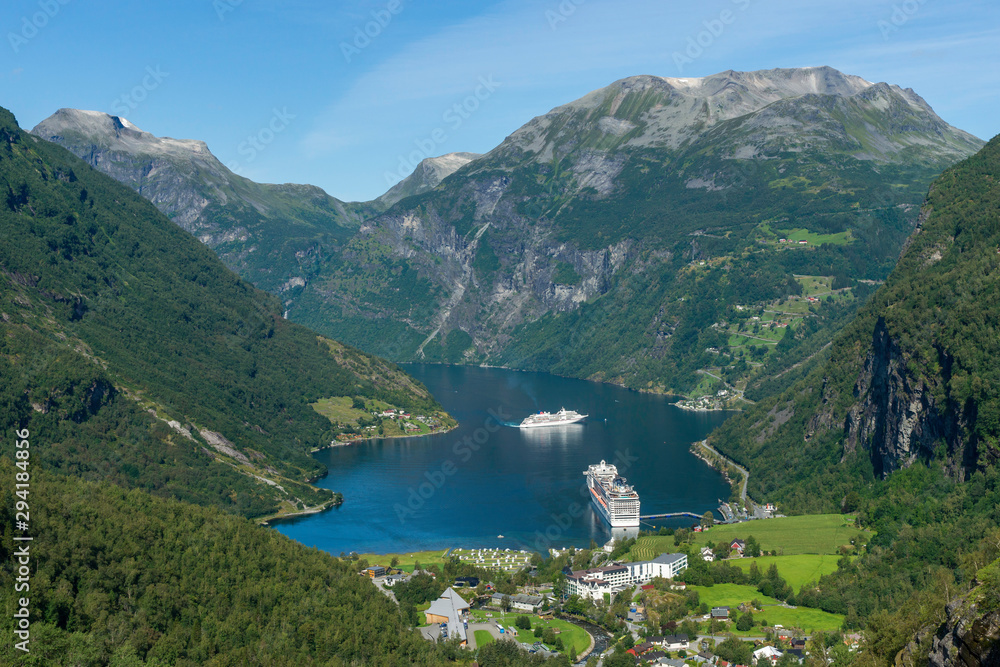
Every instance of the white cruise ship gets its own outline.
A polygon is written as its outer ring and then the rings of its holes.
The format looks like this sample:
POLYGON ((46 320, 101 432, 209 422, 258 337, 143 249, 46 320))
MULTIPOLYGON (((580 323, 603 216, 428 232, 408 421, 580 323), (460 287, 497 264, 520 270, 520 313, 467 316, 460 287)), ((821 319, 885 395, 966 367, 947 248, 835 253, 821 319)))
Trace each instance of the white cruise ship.
POLYGON ((520 428, 531 428, 563 425, 578 422, 589 415, 582 415, 574 411, 568 411, 562 407, 557 413, 541 412, 528 416, 519 424, 520 428))
POLYGON ((598 465, 590 465, 585 473, 593 504, 604 519, 613 527, 639 527, 640 505, 639 496, 632 486, 627 485, 625 478, 619 475, 616 466, 608 464, 603 459, 598 465))

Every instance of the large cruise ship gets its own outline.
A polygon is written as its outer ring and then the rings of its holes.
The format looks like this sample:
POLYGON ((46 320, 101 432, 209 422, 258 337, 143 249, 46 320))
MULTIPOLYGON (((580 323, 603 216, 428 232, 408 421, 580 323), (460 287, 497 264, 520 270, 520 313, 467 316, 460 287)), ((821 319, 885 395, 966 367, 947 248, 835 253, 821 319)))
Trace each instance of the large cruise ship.
POLYGON ((562 408, 557 413, 541 412, 526 417, 520 424, 520 428, 530 428, 548 426, 556 426, 574 423, 583 419, 589 415, 582 415, 574 411, 568 411, 562 408))
POLYGON ((613 527, 630 527, 639 526, 640 506, 639 496, 632 486, 627 485, 625 478, 619 475, 616 466, 608 464, 603 459, 600 464, 590 465, 585 474, 593 503, 603 518, 613 527))

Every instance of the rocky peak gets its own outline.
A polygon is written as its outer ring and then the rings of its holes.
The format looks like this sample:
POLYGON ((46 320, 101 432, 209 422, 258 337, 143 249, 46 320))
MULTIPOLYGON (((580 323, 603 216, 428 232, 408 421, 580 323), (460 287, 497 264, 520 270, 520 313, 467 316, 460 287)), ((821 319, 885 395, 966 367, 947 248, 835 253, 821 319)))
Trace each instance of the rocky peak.
POLYGON ((481 154, 468 152, 455 152, 422 160, 411 174, 391 188, 376 200, 387 207, 392 205, 406 197, 422 193, 433 189, 442 181, 456 171, 470 162, 481 156, 481 154))

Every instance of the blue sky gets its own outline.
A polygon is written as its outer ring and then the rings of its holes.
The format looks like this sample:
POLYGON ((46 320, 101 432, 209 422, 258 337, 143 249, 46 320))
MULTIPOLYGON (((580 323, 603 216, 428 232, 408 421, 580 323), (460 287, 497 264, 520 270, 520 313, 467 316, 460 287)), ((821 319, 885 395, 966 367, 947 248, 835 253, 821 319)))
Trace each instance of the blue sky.
POLYGON ((0 48, 0 104, 14 112, 23 127, 30 128, 62 106, 114 112, 155 135, 202 139, 222 161, 256 181, 313 183, 344 200, 368 200, 382 193, 422 156, 461 151, 487 152, 532 117, 630 75, 702 76, 721 71, 826 65, 866 78, 913 88, 947 121, 986 140, 1000 132, 1000 3, 988 1, 901 0, 710 0, 695 2, 576 0, 482 2, 383 0, 347 3, 312 0, 178 0, 171 2, 108 0, 7 0, 0 12, 5 35, 0 48))

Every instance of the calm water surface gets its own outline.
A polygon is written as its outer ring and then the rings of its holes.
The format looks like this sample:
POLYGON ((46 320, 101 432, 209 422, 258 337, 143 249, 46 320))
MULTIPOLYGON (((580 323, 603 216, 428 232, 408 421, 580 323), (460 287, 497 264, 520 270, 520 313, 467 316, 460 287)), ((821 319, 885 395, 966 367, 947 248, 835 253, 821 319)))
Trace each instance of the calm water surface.
MULTIPOLYGON (((607 542, 612 533, 590 506, 583 471, 603 459, 615 464, 640 495, 642 515, 690 510, 699 514, 718 507, 718 499, 728 497, 728 486, 719 474, 689 453, 688 448, 727 418, 725 413, 699 413, 680 410, 663 397, 633 392, 618 387, 543 374, 471 367, 411 364, 405 370, 424 383, 461 426, 446 434, 428 437, 374 440, 364 444, 325 450, 315 456, 331 470, 317 485, 343 492, 344 502, 340 508, 274 525, 277 530, 301 543, 331 552, 398 553, 454 547, 492 546, 533 549, 607 542), (590 416, 580 424, 522 431, 514 426, 528 414, 542 410, 555 411, 564 406, 590 416)), ((657 525, 689 525, 693 520, 687 518, 657 525)))

